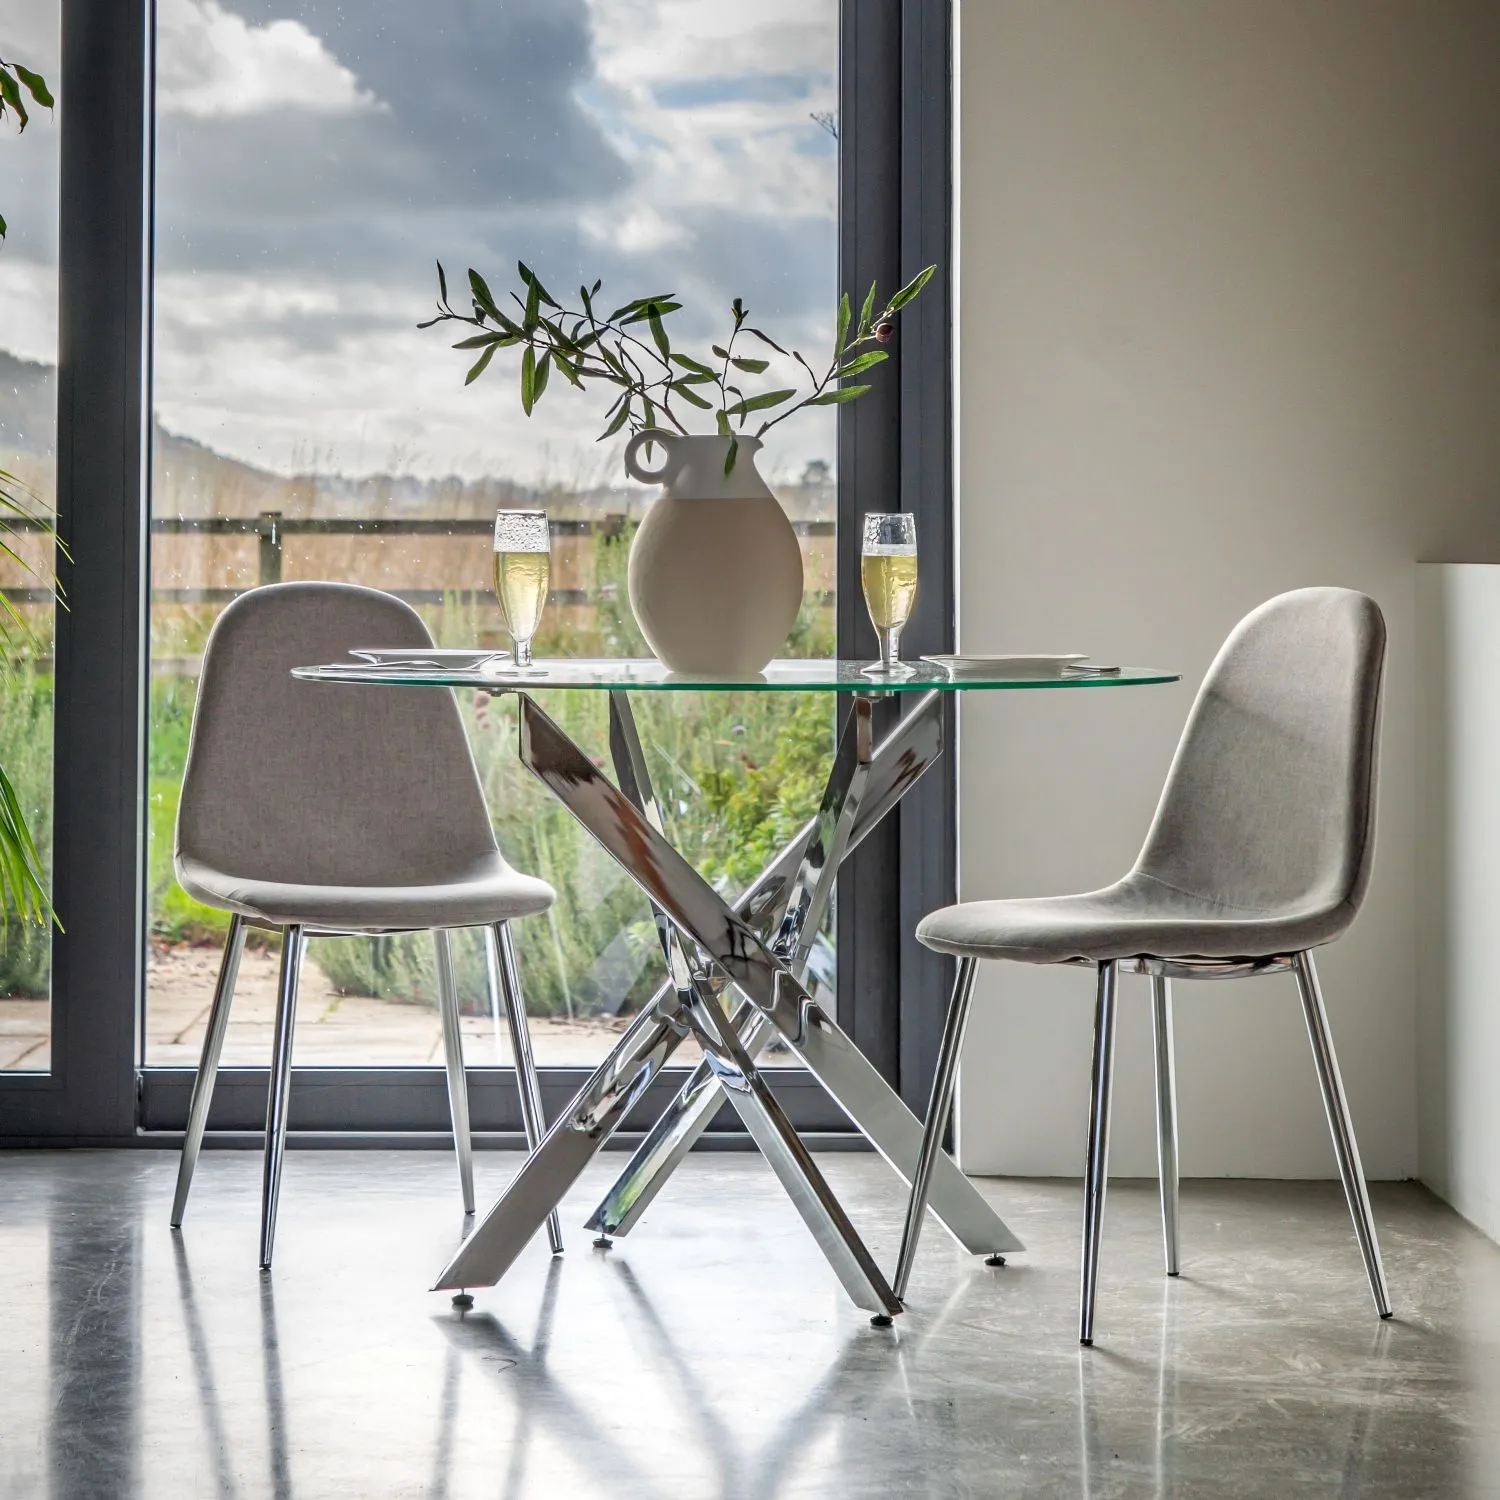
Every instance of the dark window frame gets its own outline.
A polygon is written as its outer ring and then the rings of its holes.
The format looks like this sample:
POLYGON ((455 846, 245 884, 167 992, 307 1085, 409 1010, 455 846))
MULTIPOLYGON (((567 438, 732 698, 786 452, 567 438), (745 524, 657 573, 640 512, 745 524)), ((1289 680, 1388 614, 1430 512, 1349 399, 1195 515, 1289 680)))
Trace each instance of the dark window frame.
MULTIPOLYGON (((57 617, 54 898, 65 927, 53 937, 51 1072, 0 1074, 0 1139, 7 1144, 168 1144, 185 1122, 192 1069, 142 1066, 145 936, 145 750, 148 659, 153 0, 62 0, 58 415, 59 572, 70 606, 57 617)), ((951 649, 954 637, 951 348, 951 0, 843 0, 840 25, 840 285, 892 287, 927 263, 941 268, 925 295, 904 313, 890 374, 867 399, 839 412, 838 638, 843 652, 874 652, 858 584, 859 516, 865 509, 911 510, 918 518, 924 587, 906 640, 913 652, 951 649)), ((855 1038, 914 1108, 922 1109, 947 990, 949 964, 916 946, 910 934, 921 913, 953 899, 956 783, 949 707, 949 752, 848 866, 839 886, 839 1011, 855 1038)), ((292 1127, 306 1144, 428 1144, 442 1138, 447 1101, 441 1068, 298 1068, 293 1086, 292 1127)), ((263 1121, 266 1069, 224 1068, 210 1125, 223 1144, 255 1144, 263 1121)), ((511 1069, 471 1068, 474 1126, 481 1144, 520 1144, 520 1116, 511 1069)), ((847 1122, 801 1070, 787 1070, 776 1086, 812 1145, 857 1144, 847 1122)), ((588 1070, 543 1069, 548 1113, 564 1104, 588 1070)), ((644 1123, 677 1085, 669 1075, 641 1106, 644 1123)), ((731 1118, 713 1133, 722 1145, 746 1144, 731 1118)))

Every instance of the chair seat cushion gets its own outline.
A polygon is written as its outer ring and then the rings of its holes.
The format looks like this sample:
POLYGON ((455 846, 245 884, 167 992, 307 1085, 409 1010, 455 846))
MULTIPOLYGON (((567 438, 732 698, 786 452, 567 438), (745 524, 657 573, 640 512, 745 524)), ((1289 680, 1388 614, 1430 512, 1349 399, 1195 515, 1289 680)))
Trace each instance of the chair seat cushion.
POLYGON ((1095 962, 1138 957, 1169 959, 1258 959, 1314 947, 1341 935, 1355 915, 1348 902, 1322 909, 1265 911, 1230 907, 1171 887, 1138 870, 1111 887, 1084 894, 1041 898, 967 902, 937 910, 920 922, 916 936, 929 949, 959 957, 1004 959, 1030 963, 1095 962))
POLYGON ((555 902, 555 892, 547 882, 512 870, 497 853, 468 870, 431 883, 396 886, 368 886, 294 883, 233 876, 179 855, 177 877, 188 894, 207 905, 280 927, 293 924, 347 931, 369 932, 476 926, 543 913, 555 902))

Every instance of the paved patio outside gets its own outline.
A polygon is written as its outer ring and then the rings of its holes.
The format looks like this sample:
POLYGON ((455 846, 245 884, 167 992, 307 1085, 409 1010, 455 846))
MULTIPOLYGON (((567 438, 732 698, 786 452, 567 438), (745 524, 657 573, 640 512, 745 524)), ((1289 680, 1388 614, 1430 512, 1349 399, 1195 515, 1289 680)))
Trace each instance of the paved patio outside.
MULTIPOLYGON (((294 1057, 298 1065, 441 1064, 441 1029, 436 1008, 338 994, 314 962, 305 963, 299 991, 294 1057)), ((205 947, 150 948, 147 971, 148 1064, 192 1067, 198 1062, 218 968, 219 950, 205 947)), ((223 1059, 225 1065, 265 1065, 271 1054, 278 965, 277 954, 251 949, 243 955, 223 1059)), ((529 1021, 537 1060, 541 1066, 595 1066, 607 1053, 631 1019, 600 1016, 573 1021, 537 1016, 529 1021)), ((50 1065, 49 1001, 0 998, 0 1070, 47 1070, 50 1065)), ((489 1016, 462 1019, 466 1060, 473 1066, 509 1065, 510 1053, 489 1016)), ((702 1056, 692 1043, 683 1043, 673 1062, 692 1066, 702 1056)), ((789 1053, 766 1056, 766 1064, 789 1061, 789 1053)))

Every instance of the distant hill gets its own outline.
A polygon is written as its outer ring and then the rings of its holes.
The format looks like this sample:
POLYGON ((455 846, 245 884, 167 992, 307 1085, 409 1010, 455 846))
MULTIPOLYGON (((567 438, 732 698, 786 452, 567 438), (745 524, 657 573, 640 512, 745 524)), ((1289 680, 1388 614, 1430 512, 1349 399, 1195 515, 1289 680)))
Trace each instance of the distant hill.
MULTIPOLYGON (((153 509, 158 516, 251 515, 274 510, 290 516, 486 517, 503 506, 540 505, 559 518, 608 514, 640 514, 650 492, 621 485, 579 492, 542 491, 501 476, 428 478, 385 474, 354 476, 320 473, 283 476, 229 457, 196 440, 172 434, 157 424, 153 436, 153 509)), ((48 490, 55 446, 55 367, 0 351, 0 453, 8 450, 33 457, 46 474, 30 479, 35 489, 48 490)), ((793 520, 833 515, 833 487, 824 466, 813 465, 801 485, 777 485, 779 497, 793 520)))
POLYGON ((0 449, 11 449, 48 457, 53 455, 56 399, 54 366, 22 359, 0 349, 0 449))

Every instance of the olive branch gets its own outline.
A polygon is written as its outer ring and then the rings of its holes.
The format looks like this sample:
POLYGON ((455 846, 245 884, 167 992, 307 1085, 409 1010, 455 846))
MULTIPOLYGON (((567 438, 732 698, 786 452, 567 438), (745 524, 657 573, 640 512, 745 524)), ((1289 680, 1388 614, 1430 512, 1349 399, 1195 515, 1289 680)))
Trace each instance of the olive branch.
POLYGON ((578 305, 571 308, 558 303, 524 261, 517 267, 521 285, 502 307, 477 269, 467 272, 473 312, 455 310, 450 301, 446 273, 439 262, 438 315, 418 325, 421 329, 455 321, 480 330, 452 346, 478 355, 465 377, 467 386, 486 372, 497 350, 521 346, 520 399, 528 417, 547 389, 553 369, 579 391, 600 380, 620 390, 607 412, 601 442, 627 428, 633 433, 667 426, 687 436, 681 408, 712 413, 717 433, 731 439, 724 462, 726 475, 734 468, 740 438, 753 415, 767 413, 753 432, 757 439, 802 408, 847 404, 872 389, 856 379, 890 357, 882 346, 894 336, 896 315, 921 292, 937 268, 925 267, 876 311, 878 287, 873 281, 855 320, 848 293, 840 298, 832 357, 820 373, 796 348, 789 351, 752 323, 742 297, 731 302, 732 327, 724 344, 711 344, 712 365, 672 347, 667 322, 683 306, 672 293, 634 299, 603 316, 595 304, 603 282, 578 288, 578 305), (746 377, 765 376, 772 361, 744 350, 750 338, 800 366, 797 386, 748 392, 746 377))
MULTIPOLYGON (((4 119, 7 111, 13 112, 17 121, 18 133, 24 131, 30 119, 23 94, 23 88, 36 105, 49 109, 55 108, 55 100, 42 76, 21 64, 7 61, 0 57, 0 122, 4 119)), ((7 227, 5 219, 0 215, 0 239, 5 236, 7 227)))

